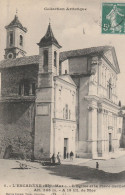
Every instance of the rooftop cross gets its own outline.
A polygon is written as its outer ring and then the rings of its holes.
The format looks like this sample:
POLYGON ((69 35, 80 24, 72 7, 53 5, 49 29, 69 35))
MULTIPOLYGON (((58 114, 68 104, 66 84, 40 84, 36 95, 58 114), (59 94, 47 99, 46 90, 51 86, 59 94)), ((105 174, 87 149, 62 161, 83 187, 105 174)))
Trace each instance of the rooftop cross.
POLYGON ((49 17, 49 25, 51 23, 51 19, 49 17))
POLYGON ((18 9, 16 7, 16 17, 18 14, 18 9))

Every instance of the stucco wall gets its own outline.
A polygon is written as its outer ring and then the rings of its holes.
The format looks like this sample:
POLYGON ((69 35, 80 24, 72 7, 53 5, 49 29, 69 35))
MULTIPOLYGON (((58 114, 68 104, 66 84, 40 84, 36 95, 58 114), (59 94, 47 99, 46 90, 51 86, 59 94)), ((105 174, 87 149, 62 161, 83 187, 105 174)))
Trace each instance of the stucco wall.
POLYGON ((52 125, 52 120, 54 111, 53 108, 54 91, 53 84, 53 75, 50 73, 40 73, 38 79, 38 88, 36 92, 36 108, 35 127, 35 141, 34 148, 35 158, 38 159, 49 158, 51 154, 51 149, 50 145, 52 144, 51 141, 51 134, 53 130, 52 125), (43 109, 46 108, 43 106, 46 106, 47 110, 43 109), (38 108, 39 106, 39 110, 38 108))
POLYGON ((87 142, 86 142, 88 138, 88 103, 85 99, 85 95, 86 96, 88 95, 89 87, 89 77, 80 77, 82 78, 76 77, 72 77, 72 78, 77 86, 77 91, 76 96, 77 94, 76 101, 76 116, 77 122, 76 139, 76 153, 79 157, 80 152, 81 153, 87 152, 87 142))
POLYGON ((68 59, 66 60, 63 62, 62 61, 61 68, 61 74, 66 74, 65 70, 66 72, 67 70, 67 74, 69 74, 69 60, 68 59))
POLYGON ((87 57, 80 57, 78 58, 73 58, 69 59, 69 74, 75 74, 73 73, 78 74, 87 73, 87 57))
POLYGON ((87 142, 86 142, 88 139, 88 103, 85 99, 85 96, 89 95, 88 94, 88 90, 89 86, 88 84, 89 78, 87 77, 82 77, 81 79, 80 77, 79 93, 78 101, 79 113, 79 124, 78 141, 78 148, 77 148, 79 152, 81 151, 82 153, 87 151, 87 142))
POLYGON ((122 129, 120 141, 120 147, 125 148, 125 114, 123 117, 122 125, 122 129))
POLYGON ((57 154, 59 152, 61 156, 61 158, 64 158, 64 138, 68 139, 67 140, 67 153, 70 153, 72 151, 74 154, 75 156, 75 136, 76 128, 76 124, 75 122, 63 120, 55 119, 54 122, 54 153, 57 154))
POLYGON ((51 116, 49 115, 47 116, 36 116, 35 123, 36 124, 35 127, 35 146, 34 144, 35 157, 36 159, 49 158, 50 156, 50 141, 51 125, 51 116))
MULTIPOLYGON (((76 112, 75 108, 76 102, 76 87, 68 83, 64 82, 62 81, 64 80, 58 80, 56 81, 55 94, 55 118, 65 119, 65 108, 67 104, 68 106, 68 118, 66 119, 76 121, 76 112)), ((71 82, 70 79, 69 82, 71 82)), ((68 82, 68 79, 67 80, 68 82)))

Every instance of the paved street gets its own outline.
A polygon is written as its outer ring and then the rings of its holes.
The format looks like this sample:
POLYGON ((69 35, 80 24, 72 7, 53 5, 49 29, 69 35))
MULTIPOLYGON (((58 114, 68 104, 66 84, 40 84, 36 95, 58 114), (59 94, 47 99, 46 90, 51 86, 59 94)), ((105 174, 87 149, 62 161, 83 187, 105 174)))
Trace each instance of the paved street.
POLYGON ((25 163, 27 164, 29 169, 20 169, 19 165, 20 164, 15 161, 17 160, 6 160, 0 159, 0 195, 6 194, 6 192, 9 193, 11 192, 16 193, 20 191, 22 194, 22 192, 26 192, 30 193, 36 188, 29 188, 21 187, 23 188, 17 187, 13 187, 13 183, 14 185, 19 184, 49 184, 53 185, 57 184, 70 186, 73 184, 80 184, 81 182, 82 181, 78 180, 71 179, 67 177, 62 177, 54 175, 51 174, 51 171, 45 169, 41 164, 37 163, 21 161, 19 162, 25 163), (4 186, 6 185, 7 187, 4 186))
MULTIPOLYGON (((0 191, 0 195, 6 194, 7 191, 8 195, 13 195, 8 193, 12 192, 11 191, 15 193, 20 189, 20 193, 27 192, 31 193, 35 188, 26 188, 25 186, 21 188, 16 186, 18 184, 49 184, 53 185, 56 184, 69 186, 77 184, 82 185, 96 184, 101 185, 101 184, 106 185, 112 184, 123 185, 125 184, 125 155, 116 159, 102 160, 98 160, 99 164, 99 168, 98 170, 95 168, 97 160, 83 159, 74 159, 72 163, 72 161, 67 161, 69 162, 64 161, 62 165, 58 166, 50 166, 44 167, 40 164, 41 163, 20 161, 26 163, 28 166, 29 164, 28 169, 20 169, 19 164, 16 160, 6 160, 0 159, 0 191)), ((40 195, 42 194, 37 194, 40 195)))
POLYGON ((66 176, 72 178, 72 179, 76 179, 84 181, 87 183, 95 183, 100 184, 113 183, 117 184, 118 183, 124 183, 125 185, 125 156, 120 157, 115 159, 101 160, 83 160, 84 162, 81 161, 81 158, 77 163, 77 164, 73 162, 72 161, 70 166, 69 162, 65 163, 61 166, 61 170, 59 167, 47 167, 46 169, 52 171, 54 175, 66 176), (96 169, 96 162, 100 163, 99 164, 99 169, 96 169))
POLYGON ((87 166, 93 168, 97 167, 96 166, 96 162, 100 163, 99 164, 99 170, 102 170, 109 173, 119 173, 123 171, 125 171, 125 156, 121 157, 115 159, 103 160, 91 160, 85 163, 81 163, 78 165, 82 165, 87 166))

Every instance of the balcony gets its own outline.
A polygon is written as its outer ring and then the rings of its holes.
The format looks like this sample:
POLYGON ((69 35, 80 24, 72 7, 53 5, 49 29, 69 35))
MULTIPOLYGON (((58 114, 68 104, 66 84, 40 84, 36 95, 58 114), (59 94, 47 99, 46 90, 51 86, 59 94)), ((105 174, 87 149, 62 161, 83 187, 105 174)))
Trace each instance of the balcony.
POLYGON ((34 102, 36 97, 32 95, 33 96, 21 96, 17 95, 19 96, 0 96, 0 103, 5 102, 34 102))

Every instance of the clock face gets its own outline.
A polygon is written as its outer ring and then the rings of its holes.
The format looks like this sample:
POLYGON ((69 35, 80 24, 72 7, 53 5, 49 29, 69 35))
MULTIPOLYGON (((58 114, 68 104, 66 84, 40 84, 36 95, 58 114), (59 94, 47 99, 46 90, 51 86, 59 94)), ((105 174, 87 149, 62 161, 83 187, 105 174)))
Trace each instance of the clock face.
POLYGON ((13 59, 14 55, 13 57, 13 53, 8 53, 7 58, 8 59, 13 59))

